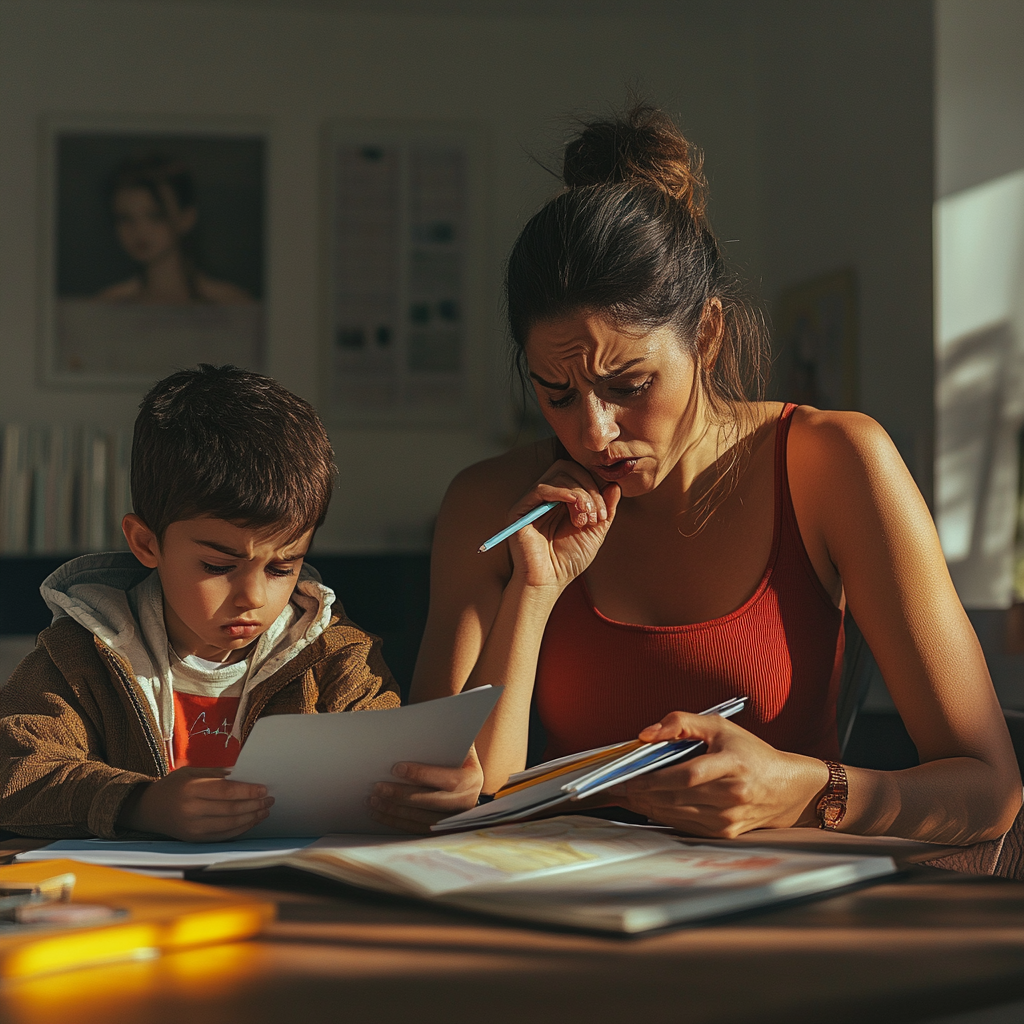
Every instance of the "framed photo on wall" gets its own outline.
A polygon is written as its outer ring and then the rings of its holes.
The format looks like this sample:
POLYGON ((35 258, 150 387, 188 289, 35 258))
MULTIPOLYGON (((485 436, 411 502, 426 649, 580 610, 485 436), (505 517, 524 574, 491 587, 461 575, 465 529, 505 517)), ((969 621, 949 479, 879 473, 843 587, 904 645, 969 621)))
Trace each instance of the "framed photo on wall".
POLYGON ((480 399, 482 366, 480 338, 489 335, 489 325, 481 321, 478 297, 486 286, 486 250, 482 239, 483 205, 483 145, 480 130, 471 126, 352 121, 331 122, 325 133, 325 289, 322 412, 333 422, 352 425, 451 424, 467 421, 480 399))
POLYGON ((260 370, 264 357, 266 135, 250 124, 204 124, 49 118, 43 128, 42 293, 40 363, 45 383, 74 386, 139 388, 176 369, 202 362, 229 363, 260 370))
POLYGON ((801 283, 782 291, 777 306, 775 320, 776 337, 780 348, 786 354, 789 367, 784 399, 825 409, 856 409, 858 399, 857 310, 857 279, 854 269, 843 269, 801 283))

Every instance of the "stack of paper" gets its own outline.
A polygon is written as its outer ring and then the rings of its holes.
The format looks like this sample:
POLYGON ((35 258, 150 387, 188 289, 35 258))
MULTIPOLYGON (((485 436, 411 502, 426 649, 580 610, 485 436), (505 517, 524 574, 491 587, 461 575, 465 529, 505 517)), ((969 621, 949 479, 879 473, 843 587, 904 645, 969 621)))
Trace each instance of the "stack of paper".
POLYGON ((84 863, 114 867, 158 871, 179 871, 200 869, 219 862, 246 859, 262 855, 286 856, 311 844, 313 840, 308 838, 270 839, 243 839, 222 842, 192 843, 169 840, 137 841, 109 841, 96 839, 60 840, 43 847, 17 854, 15 863, 28 863, 69 858, 84 863))
MULTIPOLYGON (((633 778, 703 751, 704 743, 690 739, 649 743, 635 740, 587 751, 548 762, 512 776, 491 802, 447 818, 431 827, 435 832, 516 821, 571 801, 578 801, 633 778)), ((747 697, 740 697, 724 702, 700 714, 731 718, 746 706, 747 697)))

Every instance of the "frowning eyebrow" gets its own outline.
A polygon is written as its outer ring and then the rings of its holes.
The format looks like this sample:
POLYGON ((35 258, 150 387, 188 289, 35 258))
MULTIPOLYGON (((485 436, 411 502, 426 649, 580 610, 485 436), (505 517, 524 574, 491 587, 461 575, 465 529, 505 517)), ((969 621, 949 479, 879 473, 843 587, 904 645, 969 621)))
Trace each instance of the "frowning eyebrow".
MULTIPOLYGON (((242 560, 249 560, 251 556, 237 551, 228 547, 209 540, 197 540, 196 543, 230 557, 242 560)), ((272 561, 281 562, 292 562, 304 558, 303 554, 288 555, 290 556, 275 557, 272 561)))
MULTIPOLYGON (((606 381, 619 376, 637 364, 642 362, 647 358, 642 356, 627 361, 606 373, 596 376, 595 381, 606 381)), ((567 391, 571 386, 571 382, 559 383, 553 383, 546 381, 532 371, 529 376, 546 389, 557 391, 567 391)))

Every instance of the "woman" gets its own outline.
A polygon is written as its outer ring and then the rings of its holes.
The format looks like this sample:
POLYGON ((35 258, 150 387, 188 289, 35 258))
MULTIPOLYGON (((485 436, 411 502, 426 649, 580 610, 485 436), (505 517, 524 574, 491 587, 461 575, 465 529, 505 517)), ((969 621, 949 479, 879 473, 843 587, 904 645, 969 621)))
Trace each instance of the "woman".
MULTIPOLYGON (((1021 778, 981 651, 951 584, 927 507, 884 430, 864 415, 761 401, 765 343, 761 323, 738 296, 704 212, 705 183, 688 143, 662 113, 640 106, 619 122, 592 122, 565 151, 563 190, 526 225, 508 261, 507 297, 511 334, 555 439, 516 449, 462 472, 448 491, 436 529, 430 615, 414 685, 415 699, 429 699, 488 682, 506 688, 478 743, 485 792, 492 792, 525 763, 531 700, 546 730, 550 757, 638 736, 643 740, 702 739, 708 753, 610 790, 615 804, 694 834, 731 837, 755 828, 805 826, 961 844, 992 838, 1007 831, 1021 803, 1021 778), (888 773, 840 766, 835 716, 846 608, 861 626, 921 757, 920 767, 888 773), (484 556, 475 552, 481 540, 545 500, 562 506, 484 556), (751 703, 734 722, 694 714, 720 700, 746 694, 751 703)), ((416 790, 386 785, 375 797, 381 819, 407 825, 429 821, 431 801, 416 790)), ((409 766, 409 782, 440 782, 429 770, 409 766)), ((458 784, 468 790, 473 773, 468 765, 458 784)))
POLYGON ((226 305, 248 304, 254 301, 246 291, 228 282, 213 279, 199 270, 192 249, 198 216, 194 183, 187 168, 168 157, 156 154, 146 157, 127 160, 118 167, 111 182, 111 208, 118 240, 125 252, 139 267, 138 274, 101 291, 95 298, 100 302, 175 305, 202 303, 226 305))

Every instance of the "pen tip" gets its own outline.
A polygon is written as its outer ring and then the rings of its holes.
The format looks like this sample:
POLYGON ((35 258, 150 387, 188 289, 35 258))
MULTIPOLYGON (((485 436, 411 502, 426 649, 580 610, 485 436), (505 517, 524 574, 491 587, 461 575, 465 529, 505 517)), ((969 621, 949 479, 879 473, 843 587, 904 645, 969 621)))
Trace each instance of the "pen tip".
POLYGON ((486 545, 481 545, 478 549, 478 553, 485 553, 488 549, 486 545))

